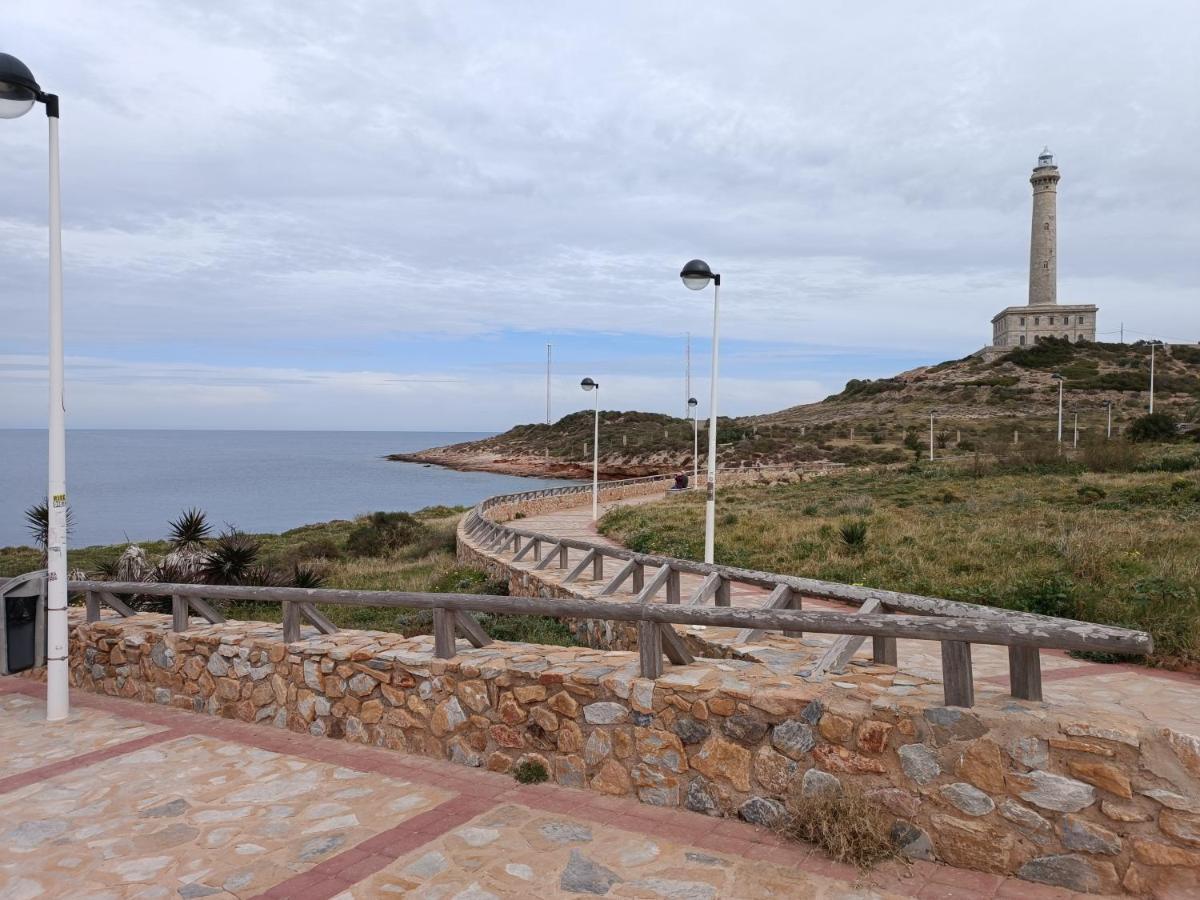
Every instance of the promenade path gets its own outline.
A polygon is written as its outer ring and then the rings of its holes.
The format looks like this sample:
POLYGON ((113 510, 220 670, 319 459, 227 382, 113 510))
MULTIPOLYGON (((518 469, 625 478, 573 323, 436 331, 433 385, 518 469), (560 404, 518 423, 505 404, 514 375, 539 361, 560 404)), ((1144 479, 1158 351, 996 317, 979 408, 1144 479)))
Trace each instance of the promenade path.
POLYGON ((265 898, 362 900, 390 896, 447 900, 584 897, 834 900, 838 898, 1083 898, 1060 889, 922 862, 883 865, 864 878, 808 845, 789 843, 755 826, 552 785, 520 786, 510 777, 417 756, 84 692, 72 691, 73 714, 63 723, 44 722, 44 685, 9 676, 0 682, 0 897, 12 900, 39 898, 265 898))
MULTIPOLYGON (((1142 718, 1148 725, 1166 726, 1189 734, 1200 734, 1200 677, 1124 664, 1100 664, 1074 659, 1061 651, 1042 651, 1043 698, 1049 705, 1099 707, 1116 714, 1142 718)), ((750 644, 738 645, 738 651, 760 661, 780 674, 797 674, 809 666, 834 637, 814 634, 799 641, 773 632, 750 644)), ((597 532, 591 517, 590 494, 580 495, 583 505, 545 514, 527 516, 514 524, 525 530, 616 547, 616 543, 597 532)), ((973 645, 972 652, 977 694, 993 691, 1006 693, 1009 685, 1007 650, 1000 646, 973 645)), ((898 640, 899 671, 941 683, 940 646, 935 642, 898 640)), ((760 607, 768 596, 766 589, 736 584, 731 589, 731 604, 740 607, 760 607)), ((736 634, 734 630, 695 626, 683 630, 718 644, 730 643, 736 634)), ((635 505, 662 500, 662 495, 640 495, 601 504, 601 513, 618 505, 635 505)), ((805 598, 804 609, 853 612, 853 606, 805 598)), ((681 574, 681 595, 685 601, 701 584, 700 576, 681 574)), ((570 587, 598 597, 601 584, 588 580, 586 575, 570 587)), ((536 573, 541 577, 554 580, 563 578, 564 570, 549 568, 536 573)), ((583 551, 571 550, 568 560, 571 567, 584 557, 583 551)), ((508 565, 531 571, 536 562, 522 560, 508 565)), ((870 641, 858 654, 862 660, 869 659, 870 641)), ((623 590, 608 600, 628 599, 629 593, 623 590)))

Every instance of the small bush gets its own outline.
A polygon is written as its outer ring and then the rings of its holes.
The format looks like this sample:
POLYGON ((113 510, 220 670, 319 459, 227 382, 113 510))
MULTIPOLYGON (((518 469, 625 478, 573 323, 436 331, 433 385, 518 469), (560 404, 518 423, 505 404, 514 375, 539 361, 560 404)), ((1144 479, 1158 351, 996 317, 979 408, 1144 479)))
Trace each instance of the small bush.
POLYGON ((1141 460, 1141 453, 1138 448, 1127 442, 1118 440, 1103 440, 1086 443, 1078 458, 1090 472, 1130 472, 1137 468, 1141 460))
POLYGON ((881 808, 866 798, 859 789, 847 786, 840 791, 826 791, 810 797, 797 797, 788 805, 791 813, 777 828, 785 837, 818 845, 835 861, 854 866, 862 871, 900 855, 891 836, 887 817, 881 808))
POLYGON ((514 776, 517 781, 522 784, 532 784, 541 783, 547 781, 549 776, 545 766, 539 762, 533 761, 523 761, 514 769, 514 776))
POLYGON ((352 556, 363 557, 383 556, 429 536, 429 527, 407 512, 374 512, 367 517, 347 536, 346 549, 352 556))
POLYGON ((861 519, 845 523, 839 526, 839 535, 842 543, 847 549, 855 551, 860 550, 866 546, 869 525, 866 521, 861 519))
POLYGON ((1082 502, 1089 503, 1104 499, 1107 495, 1107 492, 1097 485, 1086 484, 1078 487, 1077 494, 1082 502))
POLYGON ((1135 419, 1130 425, 1127 431, 1128 436, 1131 441, 1138 442, 1166 441, 1174 440, 1178 435, 1176 419, 1168 413, 1153 413, 1135 419))

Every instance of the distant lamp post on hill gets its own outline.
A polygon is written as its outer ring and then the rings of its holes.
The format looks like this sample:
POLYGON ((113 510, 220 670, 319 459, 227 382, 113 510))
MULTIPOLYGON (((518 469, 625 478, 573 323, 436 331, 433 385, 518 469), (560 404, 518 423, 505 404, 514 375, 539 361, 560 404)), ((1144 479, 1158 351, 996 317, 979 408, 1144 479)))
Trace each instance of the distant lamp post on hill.
POLYGON ((1113 402, 1109 399, 1105 404, 1107 416, 1106 440, 1111 440, 1112 432, 1112 410, 1113 402))
POLYGON ((717 455, 719 312, 719 292, 721 284, 721 274, 712 272, 705 260, 693 259, 685 264, 680 273, 681 280, 688 289, 697 291, 705 289, 711 280, 714 286, 713 327, 710 385, 710 418, 708 438, 708 458, 707 462, 708 478, 705 523, 705 562, 710 564, 714 562, 716 477, 717 455))
POLYGON ((687 404, 693 423, 693 487, 698 480, 698 422, 696 413, 698 404, 696 397, 689 397, 687 404))
POLYGON ((581 380, 581 388, 586 392, 595 392, 594 405, 593 468, 592 509, 593 522, 598 519, 598 464, 599 452, 598 448, 599 426, 598 410, 599 402, 599 383, 588 377, 581 380))
POLYGON ((1078 408, 1072 408, 1073 418, 1073 449, 1077 449, 1078 445, 1079 432, 1078 421, 1078 408))
POLYGON ((1061 445, 1063 437, 1063 388, 1065 381, 1065 377, 1058 373, 1051 374, 1051 379, 1058 382, 1057 428, 1057 442, 1061 445))
POLYGON ((69 711, 67 655, 68 647, 66 512, 64 370, 59 143, 59 97, 43 92, 28 67, 11 55, 0 52, 0 119, 16 119, 30 111, 37 102, 44 104, 48 122, 49 178, 49 373, 48 438, 47 617, 47 675, 46 718, 51 721, 65 719, 69 711))
POLYGON ((930 413, 929 436, 929 457, 930 461, 933 461, 935 457, 934 453, 935 439, 934 429, 935 415, 935 410, 931 410, 930 413))
POLYGON ((1153 415, 1154 411, 1155 368, 1155 351, 1157 346, 1163 346, 1163 342, 1158 340, 1149 341, 1151 350, 1150 361, 1149 400, 1148 413, 1153 415))

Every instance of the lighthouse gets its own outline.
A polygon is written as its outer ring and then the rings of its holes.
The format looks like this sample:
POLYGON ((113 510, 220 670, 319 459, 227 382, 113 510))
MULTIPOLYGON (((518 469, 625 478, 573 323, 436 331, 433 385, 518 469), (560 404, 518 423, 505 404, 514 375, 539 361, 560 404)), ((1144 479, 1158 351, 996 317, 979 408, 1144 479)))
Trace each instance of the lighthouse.
POLYGON ((1062 175, 1048 146, 1039 155, 1029 180, 1032 187, 1032 209, 1027 304, 1023 306, 1009 306, 992 318, 993 338, 991 347, 984 349, 992 351, 1031 345, 1049 337, 1064 339, 1073 342, 1095 340, 1098 307, 1088 304, 1059 305, 1057 301, 1057 187, 1062 175))

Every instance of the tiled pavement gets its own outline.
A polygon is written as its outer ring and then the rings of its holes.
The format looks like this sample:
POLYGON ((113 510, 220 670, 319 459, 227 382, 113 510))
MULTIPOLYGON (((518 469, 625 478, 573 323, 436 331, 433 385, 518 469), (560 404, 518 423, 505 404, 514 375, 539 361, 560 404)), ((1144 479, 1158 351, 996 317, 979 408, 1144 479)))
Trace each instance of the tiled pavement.
POLYGON ((863 878, 809 846, 790 843, 751 825, 551 785, 519 786, 511 778, 430 759, 103 696, 72 692, 73 715, 63 724, 42 722, 44 686, 28 679, 0 677, 0 758, 26 760, 0 780, 0 897, 15 900, 41 897, 134 898, 200 897, 353 898, 396 896, 476 900, 493 897, 543 898, 580 896, 706 898, 995 897, 1070 898, 1067 891, 920 862, 910 867, 890 864, 863 878))
MULTIPOLYGON (((1043 688, 1046 701, 1055 705, 1099 707, 1117 715, 1141 717, 1147 724, 1200 734, 1200 677, 1130 665, 1105 665, 1074 659, 1059 651, 1042 652, 1043 688)), ((739 648, 784 676, 806 668, 829 642, 827 635, 807 635, 798 649, 809 648, 807 655, 798 655, 797 640, 771 633, 758 642, 739 648)), ((619 546, 595 530, 588 498, 586 505, 528 517, 515 524, 526 530, 612 546, 619 546)), ((976 645, 971 649, 977 696, 990 691, 1008 691, 1008 661, 1005 647, 976 645)), ((899 671, 941 682, 940 646, 935 642, 900 640, 898 646, 899 671)), ((768 595, 766 589, 736 584, 731 591, 732 606, 760 607, 768 595)), ((694 633, 716 643, 728 642, 736 633, 733 629, 699 628, 694 633)), ((641 495, 601 504, 601 515, 613 506, 642 504, 663 499, 661 495, 641 495)), ((847 605, 805 598, 805 609, 852 612, 847 605)), ((571 586, 597 596, 603 583, 589 581, 590 570, 571 586)), ((680 577, 683 600, 699 587, 701 577, 684 574, 680 577)), ((537 573, 544 578, 561 579, 564 570, 549 567, 537 573)), ((583 552, 572 550, 568 556, 571 567, 583 557, 583 552)), ((625 588, 606 600, 620 600, 631 596, 625 588)), ((517 568, 532 569, 536 562, 525 560, 514 564, 517 568)), ((859 655, 869 658, 869 641, 859 655)), ((615 573, 615 566, 610 562, 606 575, 615 573)))

